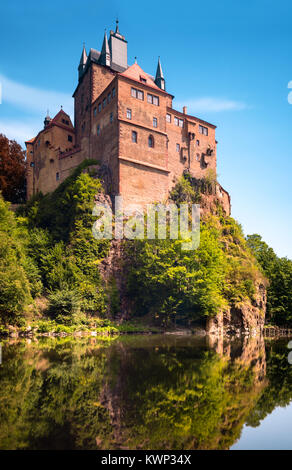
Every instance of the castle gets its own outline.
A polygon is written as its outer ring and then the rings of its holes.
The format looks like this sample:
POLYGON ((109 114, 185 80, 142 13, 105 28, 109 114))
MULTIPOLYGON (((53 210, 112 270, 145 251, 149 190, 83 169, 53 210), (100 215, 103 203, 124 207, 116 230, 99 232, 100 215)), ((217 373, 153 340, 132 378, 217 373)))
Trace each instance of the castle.
MULTIPOLYGON (((159 58, 155 78, 142 70, 136 62, 128 67, 127 54, 127 41, 120 32, 117 20, 115 31, 110 31, 109 40, 105 32, 101 52, 91 48, 88 55, 84 45, 78 69, 78 84, 74 92, 74 127, 68 114, 62 108, 52 120, 48 114, 44 121, 44 127, 33 139, 26 141, 27 155, 27 198, 38 192, 46 193, 53 191, 85 158, 98 160, 106 191, 111 196, 122 195, 124 204, 133 203, 143 204, 165 200, 178 179, 186 172, 196 179, 204 178, 212 170, 216 175, 216 151, 215 126, 196 117, 187 114, 187 108, 183 107, 183 112, 173 109, 172 104, 174 96, 166 91, 166 83, 159 58)), ((217 182, 215 191, 215 195, 229 216, 230 210, 230 199, 228 194, 217 182)))

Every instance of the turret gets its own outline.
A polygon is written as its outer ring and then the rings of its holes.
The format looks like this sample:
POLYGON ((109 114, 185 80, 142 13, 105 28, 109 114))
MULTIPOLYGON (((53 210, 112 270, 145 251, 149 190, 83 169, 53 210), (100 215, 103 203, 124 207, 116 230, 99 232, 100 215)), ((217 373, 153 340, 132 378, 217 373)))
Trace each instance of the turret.
POLYGON ((86 65, 87 59, 87 54, 85 49, 85 45, 83 43, 83 48, 81 56, 80 61, 78 68, 78 72, 79 78, 80 79, 83 74, 86 65))
POLYGON ((110 50, 106 33, 106 31, 105 30, 103 44, 102 46, 100 58, 100 63, 103 65, 109 66, 111 65, 111 61, 110 50))
POLYGON ((162 70, 160 59, 160 56, 158 59, 157 72, 156 70, 155 84, 160 88, 163 90, 165 90, 165 81, 162 70))
POLYGON ((48 109, 47 114, 44 121, 44 128, 45 128, 50 124, 52 120, 50 116, 49 115, 49 111, 48 109))

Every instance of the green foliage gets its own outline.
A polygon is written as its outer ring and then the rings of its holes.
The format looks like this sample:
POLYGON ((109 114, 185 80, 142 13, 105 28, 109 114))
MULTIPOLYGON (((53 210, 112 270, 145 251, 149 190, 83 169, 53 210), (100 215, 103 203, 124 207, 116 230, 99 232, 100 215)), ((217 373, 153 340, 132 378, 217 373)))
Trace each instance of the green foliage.
POLYGON ((120 311, 120 296, 119 291, 115 277, 111 277, 109 281, 108 280, 108 285, 107 289, 109 297, 110 305, 110 310, 112 317, 115 317, 120 311))
POLYGON ((58 323, 62 323, 66 325, 71 325, 79 321, 80 307, 80 299, 77 292, 73 290, 65 289, 60 290, 53 291, 49 296, 49 302, 48 315, 58 323))
POLYGON ((75 291, 80 299, 80 307, 83 312, 104 314, 106 310, 107 297, 104 290, 98 267, 100 260, 106 256, 109 246, 109 240, 95 240, 92 234, 92 226, 95 220, 92 212, 95 195, 103 190, 100 180, 92 177, 89 167, 97 162, 93 161, 85 161, 52 193, 45 196, 39 195, 30 200, 19 212, 28 227, 29 233, 28 252, 38 267, 44 287, 47 291, 56 292, 60 290, 75 291))
POLYGON ((237 305, 243 302, 251 302, 254 298, 255 289, 254 285, 262 277, 256 263, 247 246, 240 227, 232 218, 207 216, 201 221, 200 242, 198 249, 184 252, 181 248, 182 240, 136 240, 126 244, 126 266, 128 274, 128 295, 134 303, 134 315, 144 315, 150 312, 154 318, 165 324, 170 320, 189 320, 200 321, 205 317, 214 315, 231 305, 237 305))
POLYGON ((5 202, 0 194, 0 323, 17 323, 29 305, 32 301, 32 295, 38 292, 40 287, 38 271, 32 260, 28 259, 25 242, 27 238, 27 232, 24 227, 18 226, 15 216, 9 209, 9 205, 5 202))
POLYGON ((186 175, 181 177, 175 186, 170 193, 170 198, 177 204, 186 202, 191 203, 199 203, 201 198, 200 193, 201 192, 196 191, 192 186, 190 178, 186 175))
POLYGON ((267 301, 267 317, 270 322, 277 325, 291 326, 292 322, 292 260, 285 258, 279 258, 271 248, 262 240, 261 236, 256 234, 246 236, 248 245, 254 254, 262 268, 263 271, 269 281, 267 301))

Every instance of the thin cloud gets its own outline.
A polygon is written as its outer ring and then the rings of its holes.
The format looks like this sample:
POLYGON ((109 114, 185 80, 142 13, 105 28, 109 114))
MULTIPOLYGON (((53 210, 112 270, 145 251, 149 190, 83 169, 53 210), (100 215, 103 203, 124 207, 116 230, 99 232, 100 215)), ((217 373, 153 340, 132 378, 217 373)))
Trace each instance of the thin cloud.
POLYGON ((59 111, 61 104, 67 113, 72 115, 73 111, 73 100, 70 94, 63 93, 51 90, 45 90, 29 86, 12 80, 0 74, 0 82, 2 86, 2 103, 8 103, 21 108, 37 113, 44 113, 48 108, 51 114, 55 114, 59 111))
POLYGON ((184 104, 178 103, 177 105, 182 107, 185 103, 189 106, 187 107, 194 112, 215 112, 232 111, 236 111, 246 109, 249 107, 245 103, 238 101, 231 100, 211 97, 205 97, 203 98, 194 99, 186 100, 184 104))
POLYGON ((27 121, 25 122, 17 120, 4 120, 6 121, 0 120, 0 134, 3 134, 10 139, 16 140, 18 143, 24 147, 24 142, 29 139, 36 136, 41 128, 40 122, 38 120, 34 121, 27 121))

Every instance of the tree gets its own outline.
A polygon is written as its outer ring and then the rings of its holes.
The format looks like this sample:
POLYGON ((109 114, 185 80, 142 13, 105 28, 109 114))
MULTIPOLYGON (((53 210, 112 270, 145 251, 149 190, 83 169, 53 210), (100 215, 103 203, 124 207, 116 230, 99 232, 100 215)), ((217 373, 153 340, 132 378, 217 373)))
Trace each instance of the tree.
POLYGON ((0 134, 0 189, 4 198, 8 201, 14 203, 24 202, 26 191, 25 185, 26 181, 25 176, 26 169, 25 152, 15 140, 10 140, 2 134, 0 134))
POLYGON ((271 248, 262 240, 261 236, 257 234, 247 235, 247 243, 257 259, 269 281, 267 301, 267 317, 274 323, 278 325, 291 325, 292 319, 292 298, 291 294, 292 290, 292 260, 285 258, 279 258, 271 248))

